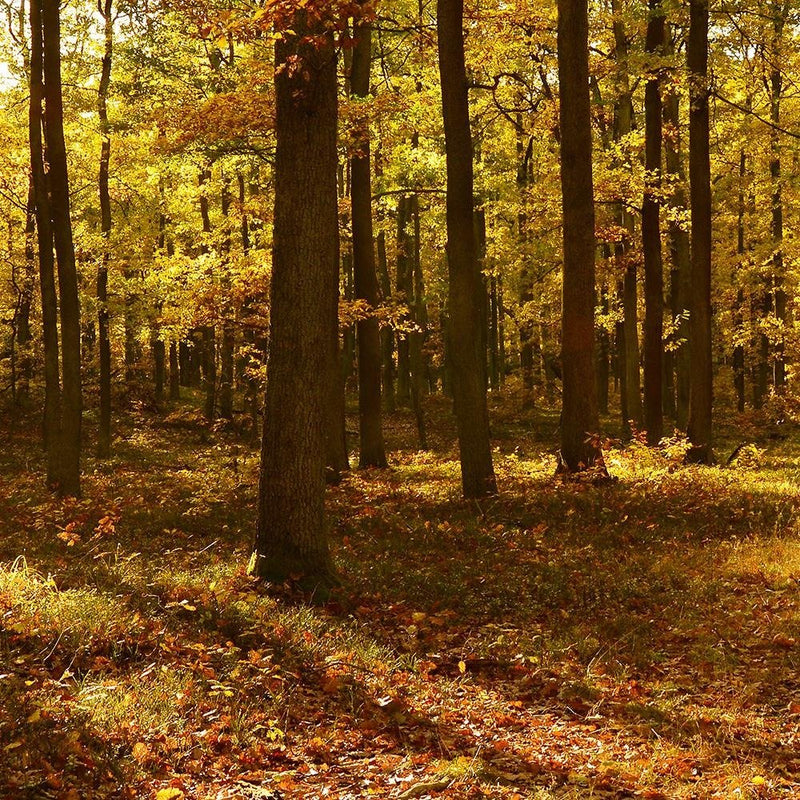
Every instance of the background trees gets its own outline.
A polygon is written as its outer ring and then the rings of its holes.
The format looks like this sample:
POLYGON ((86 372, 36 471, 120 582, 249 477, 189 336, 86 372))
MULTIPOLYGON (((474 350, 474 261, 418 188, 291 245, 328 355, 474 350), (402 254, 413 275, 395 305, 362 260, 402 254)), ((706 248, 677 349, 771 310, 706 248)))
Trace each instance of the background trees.
MULTIPOLYGON (((331 29, 339 57, 336 78, 340 107, 337 140, 339 330, 330 306, 329 460, 338 472, 347 468, 342 403, 360 404, 362 464, 381 464, 380 413, 410 410, 421 448, 429 444, 425 418, 432 394, 453 396, 460 420, 466 384, 476 411, 458 424, 465 452, 480 452, 467 495, 493 483, 483 394, 511 396, 520 412, 557 407, 577 362, 563 355, 577 329, 569 318, 571 247, 580 235, 587 254, 589 222, 568 223, 562 245, 562 147, 569 151, 558 109, 575 98, 557 80, 555 8, 485 1, 454 23, 458 7, 404 1, 342 9, 331 29), (459 30, 463 32, 464 66, 455 81, 451 48, 459 30), (447 164, 451 162, 449 225, 459 230, 448 235, 447 164), (436 39, 437 24, 452 34, 436 39)), ((65 130, 81 319, 69 349, 79 340, 89 440, 107 452, 110 397, 117 414, 149 403, 169 413, 165 395, 202 409, 209 421, 258 428, 267 353, 275 194, 275 77, 268 29, 285 24, 295 6, 286 0, 263 14, 243 4, 186 3, 183 8, 91 7, 74 0, 62 9, 65 130), (109 42, 114 44, 114 80, 109 80, 109 42)), ((708 160, 699 170, 710 185, 703 221, 690 225, 689 185, 691 92, 702 93, 687 62, 690 8, 637 0, 610 0, 590 9, 588 68, 596 245, 593 312, 594 368, 598 399, 607 431, 627 437, 643 427, 654 446, 663 433, 688 430, 690 384, 695 383, 692 439, 703 449, 711 419, 707 385, 713 370, 721 403, 775 415, 790 402, 797 347, 794 324, 796 100, 785 88, 797 70, 792 3, 731 3, 714 16, 710 62, 708 160), (695 261, 713 251, 713 271, 701 290, 712 315, 690 314, 690 232, 695 261), (689 368, 691 326, 702 327, 702 367, 689 368)), ((0 203, 9 225, 3 243, 1 374, 15 402, 41 407, 46 376, 55 387, 52 339, 66 334, 40 295, 38 248, 31 210, 24 103, 36 56, 28 30, 28 8, 11 3, 0 95, 4 113, 0 203)), ((46 420, 61 419, 51 390, 46 420)))

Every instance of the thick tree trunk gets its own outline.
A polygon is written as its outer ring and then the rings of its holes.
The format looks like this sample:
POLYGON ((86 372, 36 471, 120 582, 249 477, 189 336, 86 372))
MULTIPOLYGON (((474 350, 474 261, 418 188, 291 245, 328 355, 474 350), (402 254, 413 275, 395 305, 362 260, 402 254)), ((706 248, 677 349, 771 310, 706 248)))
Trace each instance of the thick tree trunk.
POLYGON ((588 15, 587 0, 558 0, 558 60, 560 95, 561 170, 563 221, 563 289, 562 344, 563 396, 561 428, 561 467, 569 471, 578 471, 602 461, 602 455, 596 437, 599 433, 594 346, 595 249, 591 122, 588 59, 588 15))
POLYGON ((712 422, 713 380, 711 322, 711 244, 712 240, 709 135, 708 34, 709 17, 708 0, 690 0, 690 21, 687 56, 690 84, 690 178, 691 228, 691 263, 691 386, 688 434, 691 446, 686 458, 693 462, 712 463, 712 422))
POLYGON ((19 347, 19 364, 15 397, 15 401, 19 407, 27 407, 30 397, 30 384, 33 373, 33 365, 31 315, 35 285, 35 241, 36 229, 35 206, 35 192, 31 176, 26 206, 24 251, 25 255, 24 267, 14 322, 17 343, 19 347))
MULTIPOLYGON (((353 240, 354 285, 356 298, 367 302, 371 315, 357 322, 360 451, 359 467, 386 467, 386 459, 382 426, 381 385, 381 334, 378 320, 374 313, 378 303, 378 284, 373 236, 370 161, 370 141, 368 131, 358 144, 359 152, 351 158, 351 196, 353 240)), ((356 98, 365 99, 369 96, 371 56, 371 26, 364 21, 354 26, 355 46, 353 50, 350 82, 352 93, 356 98)))
MULTIPOLYGON (((663 380, 663 274, 660 225, 660 202, 662 139, 662 108, 659 73, 654 65, 647 81, 645 93, 645 108, 646 144, 645 164, 647 179, 642 209, 642 232, 644 259, 645 297, 644 346, 644 422, 649 445, 657 445, 663 434, 662 384, 663 380)), ((660 0, 649 0, 650 17, 647 28, 646 45, 647 52, 656 58, 660 57, 664 39, 664 19, 660 0)))
POLYGON ((473 218, 473 153, 470 126, 463 35, 463 0, 437 0, 438 42, 447 166, 447 245, 449 288, 449 352, 452 368, 453 393, 459 444, 464 497, 479 497, 496 492, 496 481, 493 468, 489 433, 484 354, 481 347, 481 311, 483 287, 478 265, 473 218))
POLYGON ((48 168, 47 177, 50 194, 50 211, 52 219, 58 278, 61 342, 62 398, 61 412, 59 490, 60 495, 78 496, 80 492, 80 460, 82 409, 80 312, 76 263, 72 232, 66 147, 64 138, 60 54, 60 24, 58 0, 40 0, 42 16, 44 93, 45 103, 44 123, 48 168))
POLYGON ((252 572, 273 582, 300 577, 308 589, 327 586, 333 581, 324 514, 325 476, 325 432, 330 383, 331 310, 337 306, 338 267, 337 128, 337 81, 336 58, 332 37, 320 23, 308 30, 304 11, 297 11, 290 29, 276 44, 276 135, 274 235, 271 292, 270 347, 258 508, 258 522, 252 572), (303 68, 286 69, 289 59, 303 68), (303 41, 307 34, 314 34, 314 42, 303 41))

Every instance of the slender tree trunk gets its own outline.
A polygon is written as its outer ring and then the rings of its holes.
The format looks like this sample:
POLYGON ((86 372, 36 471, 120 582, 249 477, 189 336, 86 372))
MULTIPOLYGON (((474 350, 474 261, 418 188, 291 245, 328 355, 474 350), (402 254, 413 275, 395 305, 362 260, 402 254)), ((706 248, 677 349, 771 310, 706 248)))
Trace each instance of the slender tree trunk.
MULTIPOLYGON (((598 409, 600 414, 607 414, 609 403, 609 354, 610 348, 609 335, 606 328, 602 327, 598 332, 597 340, 598 360, 598 409)), ((608 316, 609 310, 608 287, 604 282, 600 295, 600 303, 603 314, 608 316)))
POLYGON ((27 406, 30 398, 30 383, 33 373, 31 314, 35 284, 35 245, 34 241, 36 233, 35 204, 35 192, 31 176, 26 206, 24 271, 22 277, 22 284, 19 288, 18 305, 14 321, 20 357, 17 390, 15 398, 18 406, 23 407, 27 406))
POLYGON ((109 182, 109 174, 111 147, 107 108, 107 100, 111 76, 113 48, 113 31, 112 0, 104 0, 101 7, 104 24, 104 51, 101 68, 101 76, 98 91, 97 107, 101 136, 101 146, 98 181, 101 231, 103 246, 96 282, 98 325, 99 381, 99 421, 97 455, 100 459, 109 458, 111 449, 111 363, 110 322, 108 304, 108 272, 110 257, 112 222, 109 182))
MULTIPOLYGON (((659 71, 652 66, 645 90, 646 162, 647 180, 642 209, 642 232, 644 259, 645 297, 644 342, 644 421, 649 445, 657 445, 663 434, 662 384, 663 380, 663 274, 660 223, 660 199, 662 143, 662 108, 659 71)), ((664 39, 664 18, 660 0, 649 0, 650 17, 647 29, 646 50, 653 57, 660 57, 664 39)))
MULTIPOLYGON (((663 120, 667 134, 665 138, 665 164, 668 175, 675 188, 669 202, 674 212, 668 224, 668 236, 671 265, 671 311, 676 327, 675 337, 680 343, 674 353, 676 405, 675 417, 676 427, 682 431, 687 430, 691 376, 689 307, 691 295, 691 263, 689 234, 677 220, 677 215, 685 213, 687 206, 685 186, 685 176, 681 146, 682 141, 678 94, 672 90, 667 96, 663 106, 663 120)), ((666 30, 666 55, 673 55, 674 47, 671 32, 666 30)))
POLYGON ((61 495, 78 496, 80 492, 80 461, 82 406, 80 316, 77 273, 72 233, 66 148, 64 138, 60 54, 60 24, 58 0, 40 0, 42 16, 44 93, 45 103, 44 124, 47 153, 49 191, 57 269, 60 313, 62 388, 59 491, 61 495))
POLYGON ((744 267, 746 249, 745 242, 745 216, 746 208, 744 188, 746 173, 746 154, 743 148, 740 153, 737 228, 737 253, 739 257, 738 267, 731 278, 734 284, 738 284, 736 298, 733 310, 734 336, 733 360, 733 379, 737 402, 737 410, 742 413, 745 409, 745 360, 744 337, 744 293, 740 272, 744 267))
MULTIPOLYGON (((356 298, 366 301, 371 314, 357 323, 360 446, 359 467, 386 467, 386 459, 382 426, 381 385, 381 334, 378 320, 374 313, 378 303, 378 284, 373 236, 370 161, 370 139, 368 131, 358 144, 359 152, 351 158, 351 194, 353 241, 354 285, 356 298)), ((357 22, 354 28, 355 46, 353 50, 350 83, 354 97, 364 100, 369 96, 371 56, 371 25, 366 22, 357 22)))
MULTIPOLYGON (((219 418, 229 421, 233 419, 234 391, 234 373, 235 339, 232 303, 227 303, 223 311, 222 336, 220 352, 219 418)), ((230 268, 230 232, 229 215, 231 199, 228 184, 224 181, 221 196, 221 209, 225 226, 225 236, 222 248, 223 261, 222 270, 222 282, 226 298, 230 298, 230 281, 228 273, 230 268)))
POLYGON ((492 461, 486 393, 485 365, 480 328, 483 287, 478 265, 473 218, 473 153, 470 127, 463 33, 463 0, 437 0, 438 42, 447 166, 447 245, 449 288, 449 351, 452 367, 453 391, 460 452, 463 492, 465 497, 479 497, 497 492, 492 461))
POLYGON ((320 22, 308 29, 305 11, 297 11, 289 31, 276 44, 276 138, 273 267, 271 287, 270 349, 264 423, 256 541, 251 568, 256 575, 275 582, 300 577, 307 588, 324 587, 333 582, 324 515, 326 411, 330 390, 331 311, 337 304, 339 231, 337 185, 337 69, 332 36, 320 22), (301 68, 286 69, 289 60, 301 68))
POLYGON ((781 43, 786 13, 781 2, 776 0, 772 6, 773 20, 773 40, 771 50, 772 67, 770 77, 770 93, 771 111, 770 118, 774 126, 771 131, 770 138, 771 146, 770 173, 772 188, 772 203, 771 228, 773 252, 772 263, 773 271, 772 280, 775 316, 780 325, 778 340, 775 344, 774 382, 776 391, 784 390, 786 383, 786 370, 784 341, 787 319, 787 295, 785 287, 783 240, 784 218, 781 167, 781 153, 777 130, 781 123, 781 106, 783 79, 781 68, 782 49, 781 43))
POLYGON ((426 450, 428 446, 423 404, 422 399, 425 392, 425 363, 423 347, 427 329, 427 311, 424 299, 424 285, 421 262, 421 251, 419 197, 415 194, 411 199, 411 210, 414 230, 413 247, 413 257, 411 262, 413 299, 411 306, 415 330, 409 334, 409 362, 411 378, 410 392, 411 404, 416 422, 420 449, 426 450))
POLYGON ((56 488, 60 480, 59 471, 61 412, 60 366, 58 330, 58 304, 55 280, 55 265, 53 247, 53 230, 42 133, 44 91, 43 76, 43 40, 41 0, 33 0, 30 7, 31 40, 29 130, 32 182, 34 191, 43 331, 45 392, 43 415, 43 440, 47 453, 47 485, 56 488))
MULTIPOLYGON (((382 373, 382 394, 387 412, 392 413, 396 410, 395 391, 394 345, 395 337, 394 331, 391 325, 385 324, 381 329, 382 373)), ((385 303, 391 299, 391 283, 388 268, 385 235, 384 231, 380 231, 377 238, 377 263, 381 289, 382 299, 385 303)))
POLYGON ((690 0, 690 21, 687 56, 690 84, 690 173, 692 289, 691 306, 691 386, 688 434, 691 445, 687 457, 691 462, 712 463, 712 423, 713 381, 711 323, 711 243, 712 239, 709 134, 708 35, 709 16, 708 0, 690 0))
MULTIPOLYGON (((397 253, 396 284, 397 294, 408 307, 410 319, 413 299, 413 286, 411 272, 411 252, 412 242, 408 232, 411 204, 410 198, 405 195, 401 195, 398 201, 397 218, 397 253)), ((397 338, 396 399, 399 406, 409 406, 411 389, 410 358, 408 332, 399 330, 397 338)))
POLYGON ((577 471, 602 462, 602 454, 595 437, 599 434, 599 419, 597 403, 594 345, 595 249, 591 124, 588 58, 588 15, 587 0, 558 0, 558 60, 560 95, 561 170, 563 218, 563 277, 562 354, 563 384, 561 432, 561 467, 569 471, 577 471))
MULTIPOLYGON (((636 257, 630 252, 634 233, 634 218, 620 201, 617 208, 618 224, 625 233, 616 248, 615 254, 617 261, 624 269, 622 301, 623 309, 624 344, 622 365, 625 375, 624 387, 626 394, 625 407, 627 412, 622 421, 624 430, 630 433, 630 422, 637 428, 641 428, 643 421, 640 374, 640 353, 639 348, 637 266, 636 257)), ((611 0, 615 16, 613 25, 619 96, 617 100, 614 139, 622 142, 633 130, 634 116, 628 62, 628 41, 619 0, 611 0)))
MULTIPOLYGON (((216 381, 217 375, 216 352, 216 334, 215 325, 203 325, 199 333, 200 348, 202 369, 202 382, 204 397, 203 412, 206 419, 210 421, 214 419, 216 406, 216 381)), ((211 233, 211 226, 209 204, 206 186, 211 177, 210 169, 206 168, 201 169, 198 179, 200 190, 200 196, 199 201, 203 232, 206 237, 211 233)), ((204 242, 201 246, 201 253, 208 253, 208 245, 204 242)))
POLYGON ((175 340, 171 340, 169 351, 169 400, 174 403, 180 401, 180 375, 178 345, 175 340))

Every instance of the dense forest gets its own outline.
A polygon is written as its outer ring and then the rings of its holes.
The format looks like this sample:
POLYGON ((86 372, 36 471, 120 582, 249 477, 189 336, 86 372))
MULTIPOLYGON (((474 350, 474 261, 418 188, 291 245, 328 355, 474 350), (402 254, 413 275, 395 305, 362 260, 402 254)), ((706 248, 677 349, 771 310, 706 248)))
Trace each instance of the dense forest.
POLYGON ((800 403, 794 381, 800 346, 795 318, 800 212, 800 5, 793 0, 71 0, 0 0, 0 797, 39 798, 537 798, 789 798, 800 794, 800 403))

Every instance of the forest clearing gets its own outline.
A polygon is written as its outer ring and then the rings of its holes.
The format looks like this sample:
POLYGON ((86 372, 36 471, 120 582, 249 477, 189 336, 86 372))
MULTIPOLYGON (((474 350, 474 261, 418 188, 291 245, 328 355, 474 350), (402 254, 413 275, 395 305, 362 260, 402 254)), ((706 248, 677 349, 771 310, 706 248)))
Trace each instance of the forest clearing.
POLYGON ((785 441, 758 440, 760 427, 741 420, 723 431, 729 450, 744 436, 756 443, 726 467, 684 466, 679 452, 654 452, 643 445, 609 450, 609 469, 619 481, 601 486, 554 479, 553 414, 520 415, 507 398, 496 408, 493 447, 503 490, 491 500, 472 502, 460 499, 455 435, 446 403, 434 404, 431 452, 417 452, 412 414, 398 414, 387 427, 391 469, 354 472, 328 494, 332 551, 345 582, 340 599, 312 607, 279 586, 269 591, 245 573, 254 524, 258 463, 257 451, 181 408, 166 418, 138 417, 111 461, 87 464, 84 499, 58 501, 44 491, 28 460, 36 433, 29 426, 0 441, 0 490, 12 503, 0 523, 2 635, 0 796, 26 798, 359 798, 363 797, 522 798, 789 798, 800 793, 800 486, 800 446, 795 429, 785 441))

